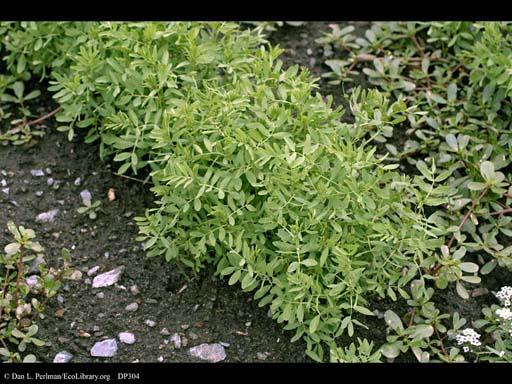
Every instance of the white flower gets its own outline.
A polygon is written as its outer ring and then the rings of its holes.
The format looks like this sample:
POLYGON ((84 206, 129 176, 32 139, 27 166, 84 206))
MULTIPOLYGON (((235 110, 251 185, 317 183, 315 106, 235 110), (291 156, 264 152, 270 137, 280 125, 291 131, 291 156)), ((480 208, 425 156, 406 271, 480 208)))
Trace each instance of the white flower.
POLYGON ((501 351, 500 353, 499 351, 499 357, 503 357, 505 355, 505 351, 501 351))
POLYGON ((510 286, 503 286, 495 295, 500 301, 505 306, 510 306, 512 301, 512 287, 510 286))
POLYGON ((500 308, 496 310, 496 315, 500 318, 504 320, 511 320, 512 318, 512 311, 508 308, 500 308))
POLYGON ((481 335, 479 334, 471 328, 467 328, 463 330, 457 335, 456 336, 456 340, 459 346, 468 343, 475 346, 480 346, 481 344, 480 340, 479 340, 481 335))
POLYGON ((469 352, 470 349, 468 348, 470 347, 464 346, 463 349, 464 352, 469 352))

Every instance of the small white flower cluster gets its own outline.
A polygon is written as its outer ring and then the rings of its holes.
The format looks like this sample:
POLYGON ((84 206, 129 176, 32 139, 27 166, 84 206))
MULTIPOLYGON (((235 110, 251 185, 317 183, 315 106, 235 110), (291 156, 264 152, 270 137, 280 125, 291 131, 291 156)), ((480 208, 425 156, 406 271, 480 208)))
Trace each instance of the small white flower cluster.
POLYGON ((510 286, 504 286, 495 295, 505 307, 511 306, 512 300, 512 287, 510 286))
POLYGON ((495 313, 498 317, 504 320, 512 320, 512 311, 508 308, 498 308, 495 313))
MULTIPOLYGON (((471 345, 476 346, 480 346, 481 344, 480 337, 481 335, 479 334, 471 328, 466 328, 460 333, 456 335, 456 340, 459 346, 468 343, 471 345)), ((465 345, 464 347, 463 345, 463 351, 465 352, 469 352, 470 350, 469 346, 465 345)))

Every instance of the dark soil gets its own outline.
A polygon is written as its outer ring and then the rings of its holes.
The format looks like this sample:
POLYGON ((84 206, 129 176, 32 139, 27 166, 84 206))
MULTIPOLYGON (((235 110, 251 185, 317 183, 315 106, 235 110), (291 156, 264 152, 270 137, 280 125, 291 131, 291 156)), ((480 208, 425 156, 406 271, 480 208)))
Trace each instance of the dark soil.
MULTIPOLYGON (((227 362, 246 362, 261 361, 263 353, 268 353, 265 361, 308 362, 303 342, 289 343, 293 333, 283 331, 267 314, 267 308, 261 308, 246 294, 215 277, 212 270, 206 270, 199 276, 192 278, 180 272, 174 264, 168 264, 159 259, 148 259, 136 240, 137 232, 134 217, 142 215, 153 199, 148 186, 114 175, 109 164, 100 162, 96 146, 83 144, 80 138, 70 143, 64 134, 57 132, 50 120, 44 137, 35 145, 28 147, 0 146, 0 179, 8 181, 9 193, 0 192, 0 228, 5 228, 8 221, 34 229, 46 252, 46 258, 50 265, 58 262, 61 250, 65 247, 71 250, 73 266, 83 272, 81 280, 67 282, 61 291, 62 303, 55 300, 50 304, 45 319, 40 322, 39 337, 47 341, 47 346, 37 350, 38 359, 51 362, 58 351, 66 350, 74 355, 73 362, 101 361, 116 362, 155 362, 162 356, 164 362, 197 361, 186 353, 189 347, 203 343, 226 342, 227 362), (118 343, 119 349, 115 357, 107 359, 91 357, 89 352, 94 343, 105 338, 116 338, 118 333, 126 331, 134 333, 137 341, 132 345, 118 343), (95 265, 100 267, 99 274, 122 265, 126 268, 117 285, 93 290, 86 272, 95 265), (87 188, 95 200, 100 200, 102 208, 96 221, 76 212, 81 205, 80 192, 87 188), (174 350, 168 336, 159 333, 166 327, 171 335, 176 332, 189 341, 187 346, 174 350), (54 208, 60 209, 55 222, 50 225, 35 222, 36 215, 54 208), (134 301, 140 305, 136 312, 127 312, 124 307, 134 301), (29 172, 34 169, 45 169, 45 177, 35 177, 29 172), (110 203, 106 197, 109 188, 115 189, 116 199, 110 203), (52 177, 59 185, 58 190, 46 183, 52 177), (140 292, 135 295, 130 292, 131 285, 137 285, 140 292), (155 321, 157 326, 150 328, 145 323, 146 319, 155 321), (79 176, 82 183, 78 186, 73 183, 79 176), (36 196, 36 191, 42 191, 42 196, 36 196), (97 298, 100 291, 105 298, 97 298)), ((268 38, 285 49, 282 58, 286 66, 297 64, 306 65, 317 78, 327 70, 323 49, 314 41, 329 29, 328 23, 311 22, 299 27, 283 26, 268 38)), ((491 293, 464 302, 452 289, 436 293, 436 303, 441 311, 449 313, 458 311, 472 321, 479 317, 482 305, 494 302, 491 293)), ((369 325, 369 330, 357 329, 357 336, 373 340, 376 347, 386 341, 384 319, 364 317, 361 321, 369 325)), ((347 107, 341 86, 333 86, 320 78, 319 91, 324 95, 333 94, 335 104, 347 107)), ((508 282, 510 272, 494 271, 481 285, 491 291, 508 282)), ((402 316, 403 309, 395 303, 377 300, 369 306, 383 311, 390 308, 402 316)), ((0 246, 8 243, 8 232, 0 230, 0 246)), ((49 100, 47 105, 38 112, 42 115, 54 108, 49 100)), ((415 361, 414 356, 403 356, 402 361, 415 361)), ((339 345, 350 341, 342 338, 339 345)))
POLYGON ((52 125, 40 142, 30 148, 7 146, 0 147, 0 178, 7 181, 10 194, 0 193, 0 243, 3 247, 10 239, 4 229, 8 220, 35 230, 45 250, 47 260, 50 265, 58 264, 61 248, 71 249, 73 267, 84 272, 81 281, 68 281, 61 290, 62 304, 55 300, 49 305, 46 318, 40 322, 39 337, 48 342, 48 346, 35 352, 42 361, 52 361, 57 352, 65 350, 74 355, 73 362, 99 361, 126 362, 137 360, 144 362, 155 362, 161 356, 168 362, 196 361, 187 352, 189 347, 203 343, 222 342, 230 344, 226 348, 227 362, 245 362, 258 361, 257 353, 269 352, 266 361, 296 362, 305 361, 304 346, 301 342, 289 343, 291 335, 284 332, 251 297, 215 278, 212 271, 206 271, 199 276, 191 279, 161 259, 148 259, 135 239, 137 231, 133 218, 144 213, 153 200, 148 186, 113 175, 108 164, 101 164, 96 147, 78 142, 68 142, 64 134, 57 132, 52 125), (93 358, 89 352, 94 343, 105 338, 116 338, 118 333, 125 331, 134 333, 137 341, 132 345, 118 343, 119 349, 115 357, 109 359, 93 358), (121 265, 127 267, 117 286, 94 289, 87 281, 87 270, 95 266, 100 266, 99 274, 121 265), (81 205, 80 192, 87 188, 95 200, 100 200, 102 208, 96 221, 76 212, 81 205), (177 350, 171 349, 172 342, 164 343, 171 337, 159 334, 164 327, 172 334, 176 332, 188 340, 188 345, 177 350), (35 222, 36 215, 54 208, 60 209, 55 222, 43 224, 35 222), (30 170, 51 168, 51 174, 41 177, 32 176, 30 170), (125 306, 136 301, 139 305, 137 312, 126 312, 125 306), (116 198, 111 204, 107 198, 107 190, 114 187, 116 198), (134 296, 128 288, 136 284, 141 292, 134 296), (60 187, 56 189, 46 183, 52 177, 60 187), (156 326, 152 329, 145 324, 146 319, 156 321, 156 326), (82 185, 75 187, 74 182, 80 176, 82 185), (97 292, 103 292, 104 299, 97 298, 97 292), (37 191, 43 191, 41 198, 36 196, 37 191), (85 331, 91 337, 80 337, 85 331))

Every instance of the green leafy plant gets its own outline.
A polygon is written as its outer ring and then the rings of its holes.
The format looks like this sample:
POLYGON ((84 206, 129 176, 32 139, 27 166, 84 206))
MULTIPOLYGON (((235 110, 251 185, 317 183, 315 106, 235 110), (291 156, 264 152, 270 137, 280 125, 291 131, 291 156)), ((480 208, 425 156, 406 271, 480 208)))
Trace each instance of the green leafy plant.
POLYGON ((93 202, 89 201, 84 201, 84 206, 77 208, 77 212, 81 214, 87 214, 88 216, 91 220, 95 220, 97 218, 97 214, 100 209, 101 201, 97 200, 93 202))
POLYGON ((23 356, 29 345, 40 347, 46 343, 34 336, 38 333, 37 319, 42 317, 48 300, 55 296, 61 284, 62 279, 69 277, 73 271, 70 267, 70 254, 65 248, 62 252, 63 265, 60 269, 48 268, 43 257, 43 249, 39 243, 33 240, 35 236, 34 231, 9 222, 7 228, 15 240, 5 246, 3 255, 0 252, 0 285, 2 290, 0 300, 0 355, 2 360, 10 362, 36 362, 35 354, 30 353, 23 356), (37 274, 29 275, 31 264, 37 258, 43 261, 37 263, 37 274))

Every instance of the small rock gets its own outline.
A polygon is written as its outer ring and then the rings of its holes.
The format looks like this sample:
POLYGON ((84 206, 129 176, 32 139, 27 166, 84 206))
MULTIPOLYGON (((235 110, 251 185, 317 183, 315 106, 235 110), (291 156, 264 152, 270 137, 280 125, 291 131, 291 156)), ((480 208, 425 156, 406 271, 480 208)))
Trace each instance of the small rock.
POLYGON ((134 302, 130 304, 128 304, 125 308, 125 310, 129 312, 133 312, 137 311, 138 307, 138 303, 134 302))
POLYGON ((265 361, 270 354, 269 352, 258 352, 256 355, 258 360, 265 361))
POLYGON ((47 179, 47 184, 48 186, 52 186, 54 183, 54 179, 50 177, 50 178, 47 179))
POLYGON ((220 342, 218 343, 225 347, 229 347, 230 345, 230 343, 222 342, 220 342))
POLYGON ((76 186, 80 186, 81 182, 81 178, 79 177, 74 180, 74 185, 76 186))
POLYGON ((98 266, 96 266, 92 268, 87 271, 87 275, 89 276, 92 276, 97 273, 97 271, 101 268, 98 266))
POLYGON ((9 194, 9 191, 10 189, 6 187, 7 188, 2 188, 2 192, 5 194, 9 194))
POLYGON ((118 282, 124 270, 124 266, 120 266, 108 272, 99 275, 95 277, 92 284, 93 288, 98 288, 103 287, 110 286, 118 282))
POLYGON ((43 191, 36 191, 35 194, 37 197, 42 197, 43 195, 43 191))
POLYGON ((205 343, 191 348, 189 350, 190 355, 206 361, 215 363, 224 360, 226 357, 225 349, 222 345, 218 343, 210 344, 205 343))
POLYGON ((7 181, 4 179, 3 178, 0 182, 0 184, 2 187, 6 187, 7 185, 7 181))
POLYGON ((82 277, 82 272, 78 270, 76 270, 70 275, 69 279, 72 280, 76 281, 81 279, 82 277))
POLYGON ((198 304, 196 304, 193 308, 193 312, 195 312, 199 309, 200 305, 198 304))
POLYGON ((46 212, 44 212, 40 214, 36 217, 36 222, 49 223, 53 223, 55 220, 57 213, 58 215, 59 210, 57 209, 53 209, 46 212))
POLYGON ((61 304, 65 303, 64 302, 64 298, 63 296, 59 294, 58 296, 57 294, 57 301, 61 304))
POLYGON ((182 344, 180 335, 178 333, 174 333, 171 337, 170 339, 173 343, 174 347, 177 349, 181 348, 181 346, 182 344))
POLYGON ((170 335, 170 333, 168 329, 167 328, 163 328, 160 332, 161 335, 166 335, 164 336, 170 335))
POLYGON ((150 327, 154 327, 156 325, 155 321, 149 320, 147 320, 146 319, 145 324, 150 327))
POLYGON ((45 171, 48 175, 51 175, 52 174, 52 170, 50 168, 46 168, 45 171))
POLYGON ((104 297, 104 293, 102 292, 98 292, 100 293, 96 293, 98 294, 96 295, 99 299, 103 299, 104 297))
POLYGON ((90 352, 91 356, 96 357, 112 357, 116 354, 118 347, 117 348, 117 343, 115 339, 108 339, 100 342, 96 342, 92 348, 90 352))
POLYGON ((480 287, 473 290, 471 294, 472 297, 477 297, 486 295, 490 292, 489 291, 488 289, 484 287, 480 287))
POLYGON ((158 302, 157 300, 149 298, 149 299, 146 300, 146 303, 151 304, 157 304, 158 302))
POLYGON ((40 177, 45 175, 44 171, 41 169, 35 169, 30 171, 31 175, 36 177, 40 177))
POLYGON ((199 337, 196 333, 192 332, 189 332, 189 338, 192 340, 197 340, 199 337))
POLYGON ((132 285, 130 288, 130 292, 134 295, 135 295, 139 294, 139 290, 137 286, 138 285, 132 285))
POLYGON ((185 330, 189 328, 191 326, 188 324, 182 324, 181 327, 184 331, 185 330))
POLYGON ((80 192, 80 196, 84 205, 89 206, 91 205, 92 196, 90 192, 87 189, 80 192))
POLYGON ((96 332, 100 331, 100 327, 96 325, 94 326, 93 327, 93 331, 96 332))
POLYGON ((32 289, 38 285, 38 276, 34 275, 33 275, 26 278, 25 282, 27 286, 31 289, 32 289))
POLYGON ((163 356, 159 356, 158 360, 159 362, 163 362, 164 360, 163 356))
POLYGON ((118 334, 119 340, 123 343, 127 344, 131 344, 135 343, 136 340, 134 334, 129 332, 122 332, 118 334))
POLYGON ((183 347, 186 347, 188 344, 188 339, 185 337, 184 336, 181 340, 181 343, 183 347))
POLYGON ((312 55, 313 53, 312 49, 310 48, 309 47, 306 51, 307 55, 312 55))
POLYGON ((84 281, 85 284, 90 285, 91 285, 92 282, 91 281, 89 278, 86 278, 84 281))
POLYGON ((58 352, 54 358, 53 362, 56 363, 66 363, 70 361, 73 357, 73 355, 66 351, 60 351, 62 352, 58 352))

